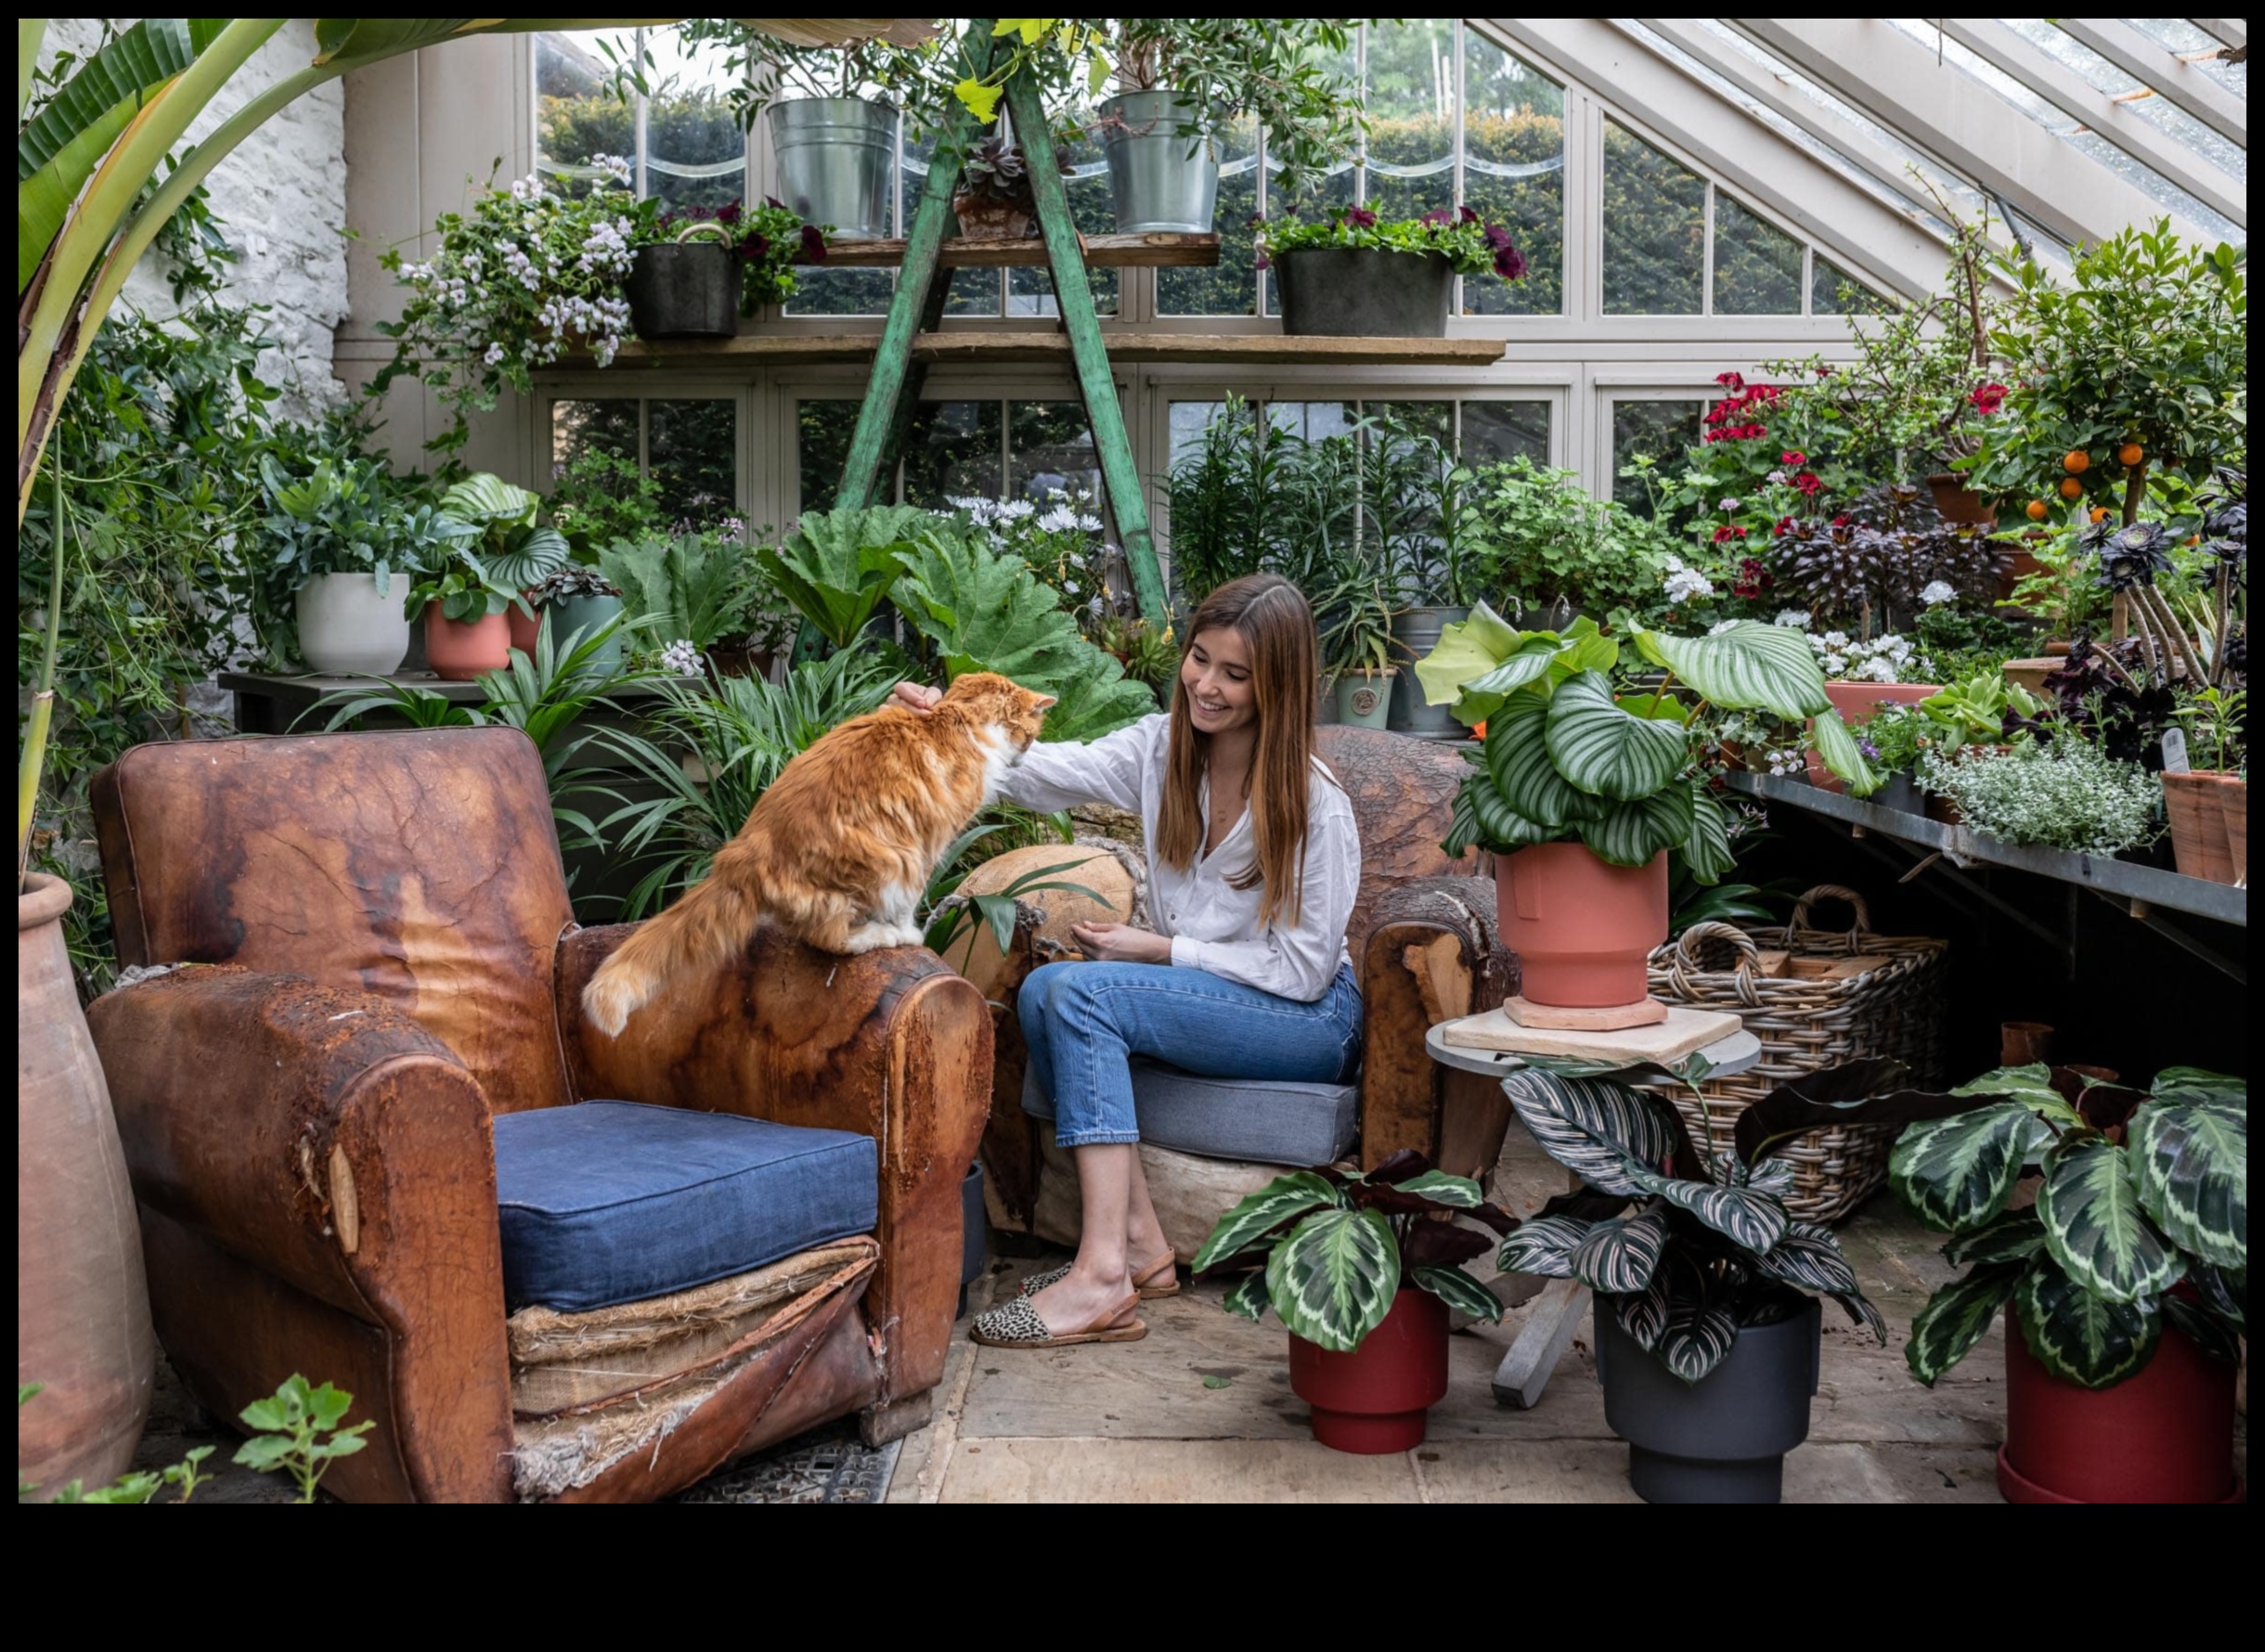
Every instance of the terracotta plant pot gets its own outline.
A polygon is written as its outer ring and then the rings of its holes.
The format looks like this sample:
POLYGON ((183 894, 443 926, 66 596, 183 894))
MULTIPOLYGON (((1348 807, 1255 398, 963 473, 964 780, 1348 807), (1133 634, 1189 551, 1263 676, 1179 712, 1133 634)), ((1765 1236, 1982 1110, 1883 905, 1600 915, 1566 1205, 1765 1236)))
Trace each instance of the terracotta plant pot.
POLYGON ((487 671, 507 667, 512 639, 506 614, 494 614, 468 624, 448 619, 436 607, 428 607, 425 615, 425 639, 428 659, 434 673, 445 680, 470 681, 487 671))
POLYGON ((1350 1453, 1378 1454, 1404 1452, 1421 1444, 1426 1435, 1428 1409, 1446 1394, 1448 1369, 1448 1318, 1444 1302, 1419 1288, 1404 1287, 1382 1323, 1350 1354, 1326 1350, 1292 1334, 1289 1338, 1289 1375, 1291 1389, 1311 1406, 1313 1436, 1323 1444, 1350 1453))
POLYGON ((78 1000, 60 921, 72 897, 68 884, 33 872, 19 897, 19 1384, 43 1384, 43 1391, 19 1409, 18 1474, 47 1500, 75 1478, 91 1488, 117 1478, 130 1462, 149 1406, 155 1355, 135 1203, 105 1079, 78 1000))
POLYGON ((1963 476, 1954 471, 1931 473, 1927 480, 1938 513, 1947 521, 1994 523, 1995 513, 1989 502, 1965 485, 1963 476))
POLYGON ((2016 1066, 2049 1062, 2055 1028, 2048 1024, 2024 1021, 2010 1021, 2001 1024, 2001 1046, 2000 1063, 2000 1066, 2016 1066))
POLYGON ((2045 678, 2064 668, 2065 658, 2047 655, 2005 661, 2000 666, 2001 674, 2013 684, 2036 696, 2043 697, 2047 693, 2045 678))
POLYGON ((1939 692, 1939 684, 1892 684, 1836 679, 1825 683, 1827 697, 1845 723, 1853 729, 1876 715, 1883 704, 1915 704, 1939 692))
MULTIPOLYGON (((2233 884, 2235 877, 2224 805, 2226 795, 2238 778, 2211 770, 2185 773, 2164 772, 2161 778, 2177 870, 2181 874, 2222 884, 2233 884)), ((2246 855, 2246 794, 2242 802, 2246 855)))
POLYGON ((977 195, 956 194, 952 202, 954 216, 958 219, 962 239, 972 240, 1005 240, 1028 239, 1033 232, 1034 208, 977 195))
POLYGON ((524 613, 515 604, 506 609, 504 616, 507 625, 510 648, 527 653, 531 657, 537 652, 543 612, 541 606, 533 606, 532 614, 524 613))
POLYGON ((2234 883, 2246 886, 2246 779, 2230 776, 2230 782, 2220 793, 2220 803, 2234 883))
POLYGON ((2105 1389, 2086 1389, 2054 1377, 2030 1351, 2016 1323, 2007 1330, 2007 1438, 1999 1456, 1999 1488, 2010 1503, 2207 1504, 2237 1501, 2242 1491, 2233 1469, 2236 1367, 2207 1354, 2181 1331, 2167 1324, 2154 1357, 2134 1376, 2105 1389))
POLYGON ((1604 862, 1581 844, 1549 844, 1521 849, 1503 858, 1498 867, 1497 889, 1501 942, 1521 960, 1521 996, 1534 1004, 1570 1008, 1600 1008, 1639 1003, 1648 997, 1646 964, 1650 953, 1668 938, 1668 857, 1663 852, 1642 868, 1622 868, 1604 862))

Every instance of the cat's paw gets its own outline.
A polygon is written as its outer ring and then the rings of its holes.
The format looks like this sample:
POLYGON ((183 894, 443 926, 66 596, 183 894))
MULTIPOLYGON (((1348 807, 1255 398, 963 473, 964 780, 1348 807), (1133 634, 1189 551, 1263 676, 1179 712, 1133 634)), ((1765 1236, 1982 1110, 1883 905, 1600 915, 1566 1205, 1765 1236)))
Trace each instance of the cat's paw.
POLYGON ((853 955, 881 949, 924 944, 924 934, 917 926, 871 923, 851 929, 846 938, 843 950, 853 955))
POLYGON ((586 1020, 611 1039, 622 1033, 630 1015, 642 1006, 646 996, 641 987, 629 981, 622 972, 602 969, 584 989, 582 1002, 586 1020))

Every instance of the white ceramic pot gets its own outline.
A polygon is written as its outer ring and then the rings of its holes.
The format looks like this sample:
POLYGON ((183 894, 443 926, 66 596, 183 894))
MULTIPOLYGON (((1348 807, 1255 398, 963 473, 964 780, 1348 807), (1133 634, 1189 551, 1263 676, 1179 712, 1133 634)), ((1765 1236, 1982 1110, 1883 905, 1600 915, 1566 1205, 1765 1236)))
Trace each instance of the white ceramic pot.
POLYGON ((399 667, 408 652, 410 631, 403 612, 407 575, 396 572, 390 579, 387 595, 381 596, 371 574, 330 574, 315 576, 297 593, 296 607, 301 652, 314 673, 326 676, 388 675, 399 667))

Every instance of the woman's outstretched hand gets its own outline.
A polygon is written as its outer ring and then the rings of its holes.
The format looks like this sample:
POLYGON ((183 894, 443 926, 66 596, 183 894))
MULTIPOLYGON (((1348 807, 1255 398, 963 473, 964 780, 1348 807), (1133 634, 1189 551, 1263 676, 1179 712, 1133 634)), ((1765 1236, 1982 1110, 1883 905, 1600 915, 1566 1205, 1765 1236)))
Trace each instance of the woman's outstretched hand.
POLYGON ((899 682, 893 690, 893 703, 909 710, 924 714, 933 709, 942 697, 942 691, 935 688, 907 679, 899 682))
POLYGON ((1094 961, 1167 964, 1172 961, 1171 938, 1127 924, 1081 923, 1071 926, 1072 938, 1088 958, 1094 961))

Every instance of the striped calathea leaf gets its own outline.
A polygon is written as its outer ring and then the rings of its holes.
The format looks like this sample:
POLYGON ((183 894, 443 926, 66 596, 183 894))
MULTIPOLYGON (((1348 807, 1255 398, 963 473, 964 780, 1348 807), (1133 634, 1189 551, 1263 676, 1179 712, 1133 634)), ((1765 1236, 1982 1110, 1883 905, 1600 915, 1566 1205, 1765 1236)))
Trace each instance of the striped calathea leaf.
POLYGON ((2246 1335, 2246 1269, 2224 1269, 2202 1262, 2190 1269, 2189 1281, 2202 1299, 2239 1335, 2246 1335))
POLYGON ((2049 1256, 2036 1260, 2022 1273, 2013 1297, 2018 1328, 2030 1350, 2052 1375, 2087 1388, 2104 1388, 2135 1375, 2155 1353, 2164 1323, 2157 1298, 2114 1302, 2065 1273, 2049 1256))
POLYGON ((1598 1192, 1631 1196, 1647 1190, 1636 1178, 1640 1175, 1656 1177, 1657 1168, 1670 1165, 1682 1143, 1682 1133, 1667 1102, 1605 1079, 1573 1078, 1528 1067, 1508 1077, 1502 1085, 1517 1114, 1545 1151, 1598 1192))
POLYGON ((2050 1256, 2073 1280, 2112 1302, 2129 1303, 2159 1295, 2183 1274, 2185 1262, 2147 1220, 2129 1173, 2126 1153, 2100 1136, 2064 1138, 2048 1153, 2036 1207, 2050 1256))
POLYGON ((1957 1236, 1943 1247, 1942 1254, 1952 1265, 1961 1267, 2024 1261, 2045 1247, 2044 1227, 2034 1208, 2004 1212, 1981 1227, 1957 1236))
POLYGON ((1548 1278, 1572 1278, 1572 1257, 1594 1224, 1568 1216, 1543 1216, 1524 1222, 1504 1239, 1497 1252, 1497 1265, 1502 1271, 1548 1278))
POLYGON ((1399 1247, 1388 1219, 1377 1211, 1331 1209, 1306 1218, 1269 1256, 1265 1274, 1269 1299, 1291 1333, 1329 1351, 1351 1352, 1387 1316, 1402 1279, 1399 1247))
POLYGON ((1442 1299, 1450 1308, 1484 1323, 1498 1323, 1504 1311, 1500 1300, 1486 1287, 1459 1268, 1420 1266, 1410 1269, 1408 1277, 1412 1283, 1442 1299))
POLYGON ((1575 785, 1560 770, 1547 742, 1552 702, 1538 691, 1515 693, 1488 720, 1484 749, 1486 768, 1504 804, 1516 814, 1556 833, 1576 822, 1598 819, 1606 812, 1607 800, 1575 785))
POLYGON ((2189 1336, 2207 1355, 2238 1366, 2242 1358, 2238 1334, 2207 1308, 2174 1293, 2159 1299, 2167 1324, 2189 1336))
POLYGON ((2020 1262, 1988 1263, 1935 1292, 1915 1318, 1906 1349, 1907 1364, 1914 1376, 1930 1387, 1978 1342, 2001 1307, 2013 1297, 2026 1270, 2020 1262))
POLYGON ((2133 1115, 2127 1140, 2131 1176, 2140 1206, 2178 1246, 2215 1267, 2246 1267, 2246 1121, 2245 1094, 2238 1105, 2210 1098, 2167 1104, 2158 1097, 2133 1115))
POLYGON ((1670 1238, 1666 1215, 1656 1209, 1593 1223, 1568 1258, 1572 1277, 1600 1294, 1613 1295, 1641 1292, 1649 1285, 1670 1238))
POLYGON ((1884 1347, 1888 1340, 1887 1326, 1878 1309, 1860 1294, 1829 1293, 1847 1314, 1851 1323, 1870 1330, 1878 1344, 1884 1347))
POLYGON ((1858 1281, 1829 1227, 1792 1220, 1779 1242, 1758 1259, 1758 1271, 1767 1277, 1806 1289, 1840 1297, 1861 1297, 1858 1281))
POLYGON ((1195 1258, 1192 1270, 1199 1273, 1254 1247, 1283 1224, 1315 1209, 1335 1207, 1339 1202, 1338 1190, 1327 1180, 1308 1170, 1284 1175, 1239 1202, 1220 1220, 1195 1258))
POLYGON ((1705 1377, 1733 1350, 1739 1329, 1738 1321, 1726 1305, 1703 1299, 1674 1301, 1654 1351, 1669 1371, 1687 1384, 1694 1384, 1705 1377))
POLYGON ((1247 1275, 1226 1293, 1222 1306, 1227 1310, 1255 1322, 1261 1319, 1268 1304, 1267 1283, 1263 1271, 1255 1271, 1247 1275))
POLYGON ((1646 1352, 1655 1351, 1667 1324, 1671 1306, 1672 1276, 1667 1269, 1658 1269, 1642 1291, 1614 1298, 1611 1305, 1623 1330, 1646 1352))
POLYGON ((1696 1217, 1698 1220, 1756 1258, 1768 1253, 1785 1234, 1790 1219, 1781 1202, 1770 1194, 1748 1188, 1734 1188, 1658 1175, 1632 1168, 1629 1177, 1641 1190, 1658 1195, 1696 1217))
POLYGON ((1698 781, 1683 779, 1637 800, 1614 804, 1598 820, 1579 822, 1574 829, 1583 843, 1600 859, 1623 867, 1643 867, 1663 851, 1681 845, 1689 836, 1695 818, 1698 781))
POLYGON ((1547 752, 1564 781, 1578 791, 1621 803, 1646 798, 1666 787, 1682 769, 1689 757, 1689 735, 1680 716, 1651 716, 1625 708, 1615 700, 1609 678, 1590 670, 1575 676, 1558 688, 1548 701, 1545 730, 1547 752))
POLYGON ((2004 1208, 2032 1147, 2050 1138, 2050 1133, 2026 1103, 2010 1102, 1981 1105, 1974 1110, 1910 1126, 1900 1135, 1890 1154, 1889 1183, 1923 1223, 1941 1231, 1958 1231, 1986 1223, 2004 1208))

